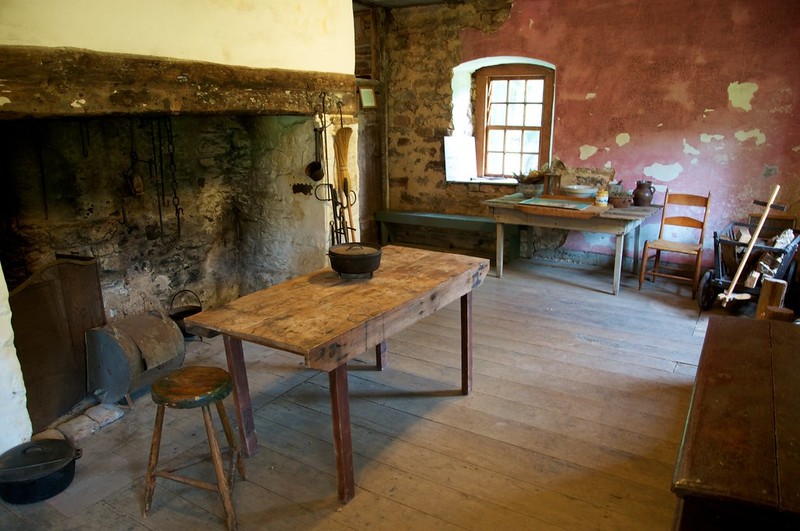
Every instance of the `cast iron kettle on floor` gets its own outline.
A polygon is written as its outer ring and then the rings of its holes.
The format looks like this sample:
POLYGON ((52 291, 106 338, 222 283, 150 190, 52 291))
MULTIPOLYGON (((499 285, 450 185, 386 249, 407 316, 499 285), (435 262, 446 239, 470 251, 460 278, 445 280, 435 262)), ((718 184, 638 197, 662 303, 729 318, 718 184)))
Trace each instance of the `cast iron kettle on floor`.
POLYGON ((10 449, 0 456, 0 498, 10 503, 23 504, 41 501, 52 497, 64 490, 73 480, 76 460, 82 456, 82 450, 75 448, 69 440, 53 439, 45 439, 27 442, 10 449))

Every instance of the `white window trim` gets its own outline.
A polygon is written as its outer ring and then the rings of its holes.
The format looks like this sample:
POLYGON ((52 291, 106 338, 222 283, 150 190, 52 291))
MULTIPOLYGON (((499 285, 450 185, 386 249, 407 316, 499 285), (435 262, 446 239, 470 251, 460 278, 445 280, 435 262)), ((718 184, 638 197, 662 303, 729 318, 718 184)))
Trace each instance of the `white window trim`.
MULTIPOLYGON (((474 136, 474 125, 472 121, 472 77, 475 71, 481 68, 506 64, 528 64, 546 67, 555 71, 556 66, 546 61, 520 56, 498 56, 477 59, 463 63, 454 67, 451 83, 452 95, 452 136, 474 136)), ((517 181, 512 178, 490 177, 479 176, 471 178, 452 178, 445 176, 447 182, 481 183, 517 185, 517 181)), ((551 138, 548 160, 552 159, 553 130, 555 119, 551 123, 550 139, 551 138)), ((554 110, 556 97, 554 84, 553 103, 553 112, 554 110)))

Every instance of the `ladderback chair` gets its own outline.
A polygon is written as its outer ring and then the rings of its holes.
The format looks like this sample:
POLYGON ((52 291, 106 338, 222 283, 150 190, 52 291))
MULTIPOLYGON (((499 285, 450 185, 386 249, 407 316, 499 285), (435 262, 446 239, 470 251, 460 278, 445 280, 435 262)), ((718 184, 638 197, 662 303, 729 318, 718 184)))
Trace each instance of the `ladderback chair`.
POLYGON ((681 193, 671 193, 667 188, 658 239, 645 242, 639 274, 639 288, 640 290, 646 275, 651 275, 653 283, 656 276, 691 282, 692 288, 692 298, 696 296, 702 265, 703 245, 711 195, 710 191, 706 196, 681 193), (674 253, 694 256, 693 269, 661 259, 662 253, 674 253), (654 251, 652 267, 647 268, 651 251, 654 251))

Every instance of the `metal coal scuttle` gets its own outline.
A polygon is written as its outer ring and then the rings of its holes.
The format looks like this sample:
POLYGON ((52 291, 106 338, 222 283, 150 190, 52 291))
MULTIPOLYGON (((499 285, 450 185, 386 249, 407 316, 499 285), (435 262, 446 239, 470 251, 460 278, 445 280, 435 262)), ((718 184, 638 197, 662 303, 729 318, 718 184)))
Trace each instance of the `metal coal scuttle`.
POLYGON ((148 314, 127 317, 101 327, 91 329, 86 332, 87 364, 87 379, 88 391, 96 396, 101 403, 116 403, 125 397, 130 405, 130 393, 150 385, 159 377, 181 366, 185 357, 185 346, 183 334, 177 324, 170 318, 159 315, 148 314))

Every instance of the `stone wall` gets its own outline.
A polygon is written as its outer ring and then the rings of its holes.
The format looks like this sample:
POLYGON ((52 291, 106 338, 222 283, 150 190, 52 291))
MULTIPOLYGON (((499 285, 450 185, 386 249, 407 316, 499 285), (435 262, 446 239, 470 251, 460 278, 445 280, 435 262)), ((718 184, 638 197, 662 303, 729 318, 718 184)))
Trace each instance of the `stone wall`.
MULTIPOLYGON (((511 192, 511 187, 446 183, 444 174, 442 138, 451 131, 452 69, 460 64, 486 57, 515 56, 545 61, 556 66, 556 80, 553 153, 570 168, 612 168, 628 189, 634 188, 637 180, 651 180, 657 188, 655 203, 663 200, 665 188, 690 193, 713 193, 704 254, 709 265, 713 254, 713 232, 753 211, 753 200, 766 200, 776 183, 782 187, 777 201, 788 206, 791 214, 800 215, 800 127, 796 118, 798 74, 795 43, 800 39, 800 4, 769 0, 756 4, 722 0, 624 3, 607 0, 540 0, 484 1, 393 10, 385 39, 388 67, 385 78, 388 93, 388 169, 390 208, 464 214, 486 215, 482 200, 511 192)), ((613 236, 571 232, 561 249, 580 259, 579 253, 614 254, 613 236)), ((656 237, 659 228, 656 216, 642 226, 642 238, 656 237)))
POLYGON ((3 184, 0 256, 11 289, 55 258, 56 253, 95 256, 99 261, 105 309, 109 319, 155 309, 168 309, 172 295, 185 288, 197 292, 206 308, 324 264, 327 237, 324 206, 308 195, 292 193, 292 183, 306 180, 303 169, 313 155, 313 122, 307 118, 211 116, 172 117, 176 187, 174 192, 165 121, 134 118, 0 122, 3 184), (134 172, 142 177, 142 195, 132 193, 125 176, 134 172), (181 210, 180 233, 174 204, 176 195, 181 210), (132 149, 141 161, 131 168, 132 149), (151 166, 157 175, 163 174, 163 185, 151 173, 151 166))
POLYGON ((447 184, 444 178, 443 138, 452 131, 452 69, 461 62, 461 32, 469 26, 491 33, 508 18, 511 1, 471 1, 464 4, 394 10, 387 26, 386 45, 388 60, 387 86, 388 90, 389 199, 391 208, 473 215, 486 215, 486 209, 479 204, 482 200, 514 191, 512 187, 481 185, 447 184))

